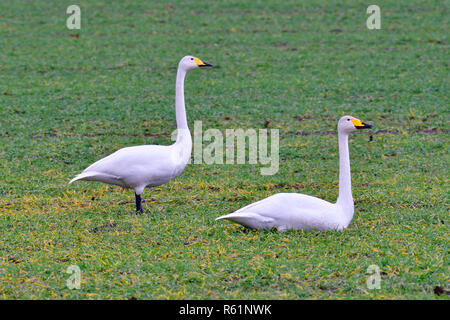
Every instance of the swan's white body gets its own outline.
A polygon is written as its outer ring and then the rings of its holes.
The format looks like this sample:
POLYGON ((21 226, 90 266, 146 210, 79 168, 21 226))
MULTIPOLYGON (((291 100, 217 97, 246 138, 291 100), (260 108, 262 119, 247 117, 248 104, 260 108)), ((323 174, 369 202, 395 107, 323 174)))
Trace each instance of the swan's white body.
POLYGON ((133 189, 137 195, 141 194, 145 187, 150 187, 164 184, 176 177, 183 171, 190 157, 192 146, 191 136, 188 129, 179 131, 177 141, 172 145, 168 146, 150 145, 136 146, 123 148, 104 158, 99 160, 91 165, 69 182, 71 183, 77 180, 85 180, 98 181, 123 187, 133 189))
POLYGON ((246 227, 254 229, 270 229, 275 228, 280 231, 284 231, 289 229, 304 230, 316 229, 321 230, 342 230, 348 226, 353 218, 354 208, 351 187, 350 166, 348 146, 348 134, 358 128, 367 128, 372 126, 363 123, 357 119, 349 116, 345 116, 340 119, 338 125, 339 154, 340 158, 339 183, 339 196, 336 203, 331 203, 321 199, 307 195, 292 193, 279 193, 262 200, 249 205, 234 212, 220 217, 215 220, 226 219, 241 224, 246 227))
POLYGON ((270 229, 275 228, 280 231, 284 231, 289 229, 306 230, 314 229, 323 230, 341 230, 347 226, 349 222, 341 213, 342 209, 337 205, 318 198, 302 194, 288 193, 278 193, 267 198, 249 205, 233 213, 219 217, 215 220, 227 219, 253 229, 270 229))
POLYGON ((117 185, 125 188, 129 188, 135 190, 137 206, 139 201, 138 211, 142 211, 142 207, 139 208, 141 200, 140 195, 146 187, 156 186, 164 184, 176 177, 183 171, 190 158, 192 147, 192 138, 187 123, 184 98, 184 81, 187 71, 197 67, 210 66, 197 58, 189 56, 182 58, 178 66, 176 82, 176 94, 175 101, 177 128, 177 138, 175 143, 169 146, 147 145, 128 147, 119 150, 87 167, 84 171, 69 182, 69 184, 78 180, 84 180, 99 181, 104 183, 117 185))

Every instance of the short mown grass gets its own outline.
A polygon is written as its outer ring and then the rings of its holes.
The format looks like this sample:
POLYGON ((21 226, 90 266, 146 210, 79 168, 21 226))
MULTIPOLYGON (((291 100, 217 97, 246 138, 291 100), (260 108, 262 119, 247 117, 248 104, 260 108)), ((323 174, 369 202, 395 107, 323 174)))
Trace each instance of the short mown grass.
POLYGON ((372 30, 365 28, 367 1, 228 1, 223 3, 199 0, 190 2, 144 1, 78 1, 82 11, 82 27, 80 31, 66 29, 68 1, 42 1, 22 2, 3 0, 0 5, 0 299, 329 299, 422 299, 449 298, 435 288, 449 289, 448 219, 449 205, 449 134, 448 1, 381 1, 382 30, 372 30), (134 215, 134 192, 94 182, 81 182, 68 186, 68 181, 88 165, 122 147, 143 144, 170 144, 170 133, 175 129, 174 82, 178 60, 189 53, 215 65, 214 69, 190 71, 185 87, 188 120, 192 129, 195 120, 203 120, 203 129, 280 129, 280 171, 272 176, 261 176, 260 165, 220 165, 190 164, 179 178, 143 193, 145 214, 134 215), (355 218, 344 232, 293 231, 253 231, 225 221, 215 222, 214 218, 278 192, 299 192, 335 201, 338 191, 337 119, 348 113, 374 125, 373 130, 351 136, 350 142, 355 218), (381 272, 381 289, 371 291, 366 285, 368 265, 378 265, 381 272), (70 265, 78 265, 82 272, 80 290, 70 290, 66 285, 70 265))

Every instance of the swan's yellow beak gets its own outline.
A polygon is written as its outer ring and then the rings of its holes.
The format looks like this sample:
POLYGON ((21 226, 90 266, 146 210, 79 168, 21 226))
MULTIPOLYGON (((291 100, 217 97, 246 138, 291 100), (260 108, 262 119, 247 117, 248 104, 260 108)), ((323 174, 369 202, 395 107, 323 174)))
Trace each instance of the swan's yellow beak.
POLYGON ((370 128, 372 127, 372 125, 365 123, 358 119, 354 118, 355 119, 351 119, 351 121, 357 129, 361 129, 370 128))
POLYGON ((197 58, 194 58, 194 60, 199 67, 203 67, 212 66, 211 64, 206 63, 201 60, 197 58))

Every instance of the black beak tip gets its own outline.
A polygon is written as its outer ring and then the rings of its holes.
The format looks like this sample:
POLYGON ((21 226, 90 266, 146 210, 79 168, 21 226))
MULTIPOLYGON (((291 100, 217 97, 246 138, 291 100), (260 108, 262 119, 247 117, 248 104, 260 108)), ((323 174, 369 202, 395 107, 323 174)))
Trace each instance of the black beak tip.
POLYGON ((362 122, 363 126, 357 127, 359 129, 365 129, 372 128, 372 126, 373 125, 369 124, 362 122))
POLYGON ((201 64, 200 67, 211 67, 214 65, 205 62, 202 66, 201 64))

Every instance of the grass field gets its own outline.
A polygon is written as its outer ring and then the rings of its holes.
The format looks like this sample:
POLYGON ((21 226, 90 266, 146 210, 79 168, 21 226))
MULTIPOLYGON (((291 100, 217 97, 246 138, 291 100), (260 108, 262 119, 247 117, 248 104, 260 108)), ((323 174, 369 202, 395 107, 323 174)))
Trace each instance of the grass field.
POLYGON ((77 1, 81 9, 81 30, 67 30, 65 10, 73 1, 22 1, 4 0, 0 2, 0 299, 448 299, 448 295, 435 293, 437 287, 449 290, 449 106, 448 1, 380 1, 382 30, 367 30, 367 1, 311 1, 228 1, 223 3, 200 0, 188 2, 144 1, 77 1), (280 131, 280 171, 272 176, 260 175, 261 165, 218 165, 192 164, 171 183, 143 192, 145 214, 134 215, 134 192, 94 182, 78 182, 68 187, 68 181, 90 164, 120 148, 140 144, 170 144, 170 133, 175 129, 174 92, 176 66, 180 58, 190 53, 214 65, 214 69, 190 71, 185 86, 187 113, 191 130, 195 120, 203 120, 203 129, 272 128, 280 131), (214 222, 214 218, 277 192, 300 192, 335 202, 338 191, 337 119, 348 113, 374 125, 372 130, 351 136, 350 148, 355 216, 348 229, 342 232, 294 231, 253 231, 225 221, 214 222), (369 290, 366 285, 368 265, 378 265, 381 271, 381 289, 369 290), (66 285, 70 265, 78 265, 82 272, 80 290, 70 290, 66 285))

